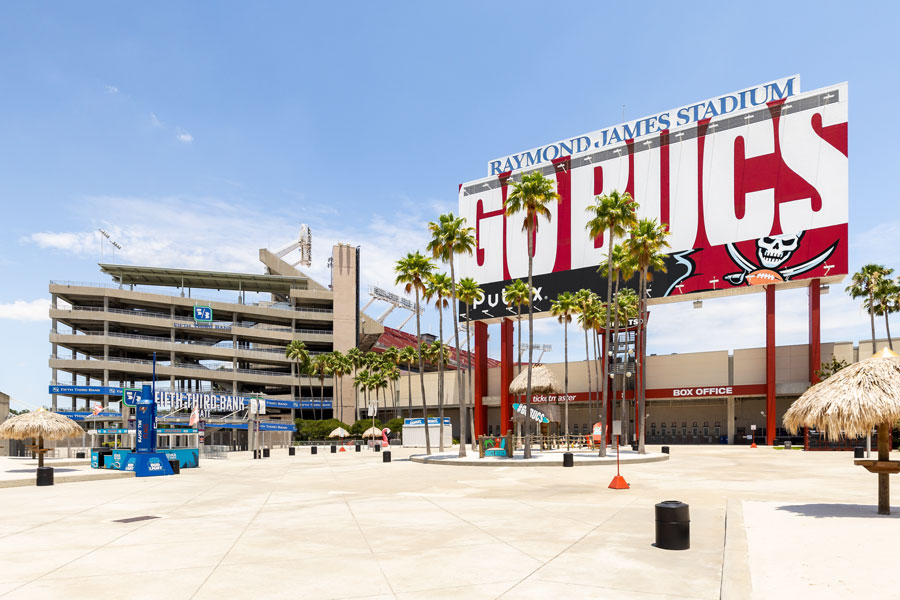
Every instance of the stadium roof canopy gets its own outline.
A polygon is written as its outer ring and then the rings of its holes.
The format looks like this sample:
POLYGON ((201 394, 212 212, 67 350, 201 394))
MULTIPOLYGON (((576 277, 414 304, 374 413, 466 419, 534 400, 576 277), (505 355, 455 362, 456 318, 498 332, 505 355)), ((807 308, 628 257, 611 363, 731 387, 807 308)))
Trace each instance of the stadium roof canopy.
POLYGON ((225 290, 236 290, 254 292, 269 292, 283 294, 288 294, 291 289, 308 289, 308 279, 304 277, 237 273, 229 272, 149 267, 126 265, 100 264, 101 270, 112 277, 115 282, 124 285, 140 285, 225 290))

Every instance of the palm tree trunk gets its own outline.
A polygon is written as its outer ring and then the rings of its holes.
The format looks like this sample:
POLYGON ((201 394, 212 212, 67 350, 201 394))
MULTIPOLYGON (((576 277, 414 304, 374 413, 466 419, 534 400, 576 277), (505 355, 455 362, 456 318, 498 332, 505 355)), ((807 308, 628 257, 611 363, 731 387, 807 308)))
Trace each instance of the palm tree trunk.
POLYGON ((456 371, 457 397, 459 405, 460 432, 459 457, 466 457, 466 451, 467 424, 466 415, 466 404, 464 394, 461 366, 459 342, 458 312, 458 306, 453 256, 451 252, 449 261, 451 278, 452 312, 454 331, 454 342, 457 361, 456 371))
MULTIPOLYGON (((528 366, 526 390, 525 447, 524 459, 531 458, 530 434, 529 433, 532 386, 533 340, 533 261, 534 233, 530 227, 527 231, 528 249, 528 317, 529 331, 528 366)), ((528 223, 534 223, 530 219, 528 223)))
POLYGON ((570 449, 569 442, 569 409, 568 386, 568 342, 567 333, 568 315, 564 315, 564 392, 566 396, 564 409, 565 411, 565 439, 567 451, 570 449))
MULTIPOLYGON (((521 364, 521 309, 520 305, 517 305, 517 318, 518 344, 516 350, 516 356, 518 369, 517 370, 517 375, 520 374, 522 369, 521 364)), ((520 431, 524 434, 523 428, 527 427, 527 418, 520 427, 520 431)), ((519 395, 519 403, 522 404, 522 399, 519 395)))
POLYGON ((612 348, 612 367, 614 376, 612 382, 612 392, 613 420, 617 418, 622 421, 623 429, 623 434, 627 429, 626 425, 628 421, 623 416, 625 412, 626 402, 625 400, 624 369, 623 374, 622 396, 621 401, 617 400, 616 380, 615 378, 619 346, 620 319, 618 298, 619 290, 619 274, 616 270, 614 299, 609 306, 608 304, 607 317, 609 312, 609 307, 614 305, 615 309, 614 328, 614 333, 611 342, 606 345, 612 348))
POLYGON ((443 309, 441 305, 442 299, 438 297, 439 323, 439 337, 440 343, 438 357, 438 401, 439 423, 439 452, 445 451, 443 438, 444 424, 443 418, 444 414, 443 410, 444 406, 444 353, 442 315, 443 309))
MULTIPOLYGON (((588 388, 588 406, 589 420, 591 420, 590 415, 594 414, 593 413, 592 401, 593 395, 593 391, 591 379, 591 370, 588 335, 588 329, 584 328, 585 336, 585 344, 586 358, 585 360, 587 372, 588 388)), ((593 422, 588 424, 592 429, 593 422)))
POLYGON ((646 338, 645 332, 646 324, 645 314, 646 290, 647 268, 643 268, 641 274, 642 275, 640 285, 641 293, 639 301, 639 314, 638 331, 640 335, 639 354, 641 360, 639 369, 641 373, 640 382, 639 386, 635 386, 640 388, 640 394, 638 408, 638 422, 634 423, 639 433, 638 438, 638 451, 641 455, 646 453, 645 446, 645 414, 646 410, 645 389, 645 383, 646 379, 644 371, 644 366, 646 363, 646 350, 645 346, 646 338))
POLYGON ((599 370, 598 364, 600 361, 599 353, 601 344, 597 339, 597 333, 594 329, 593 336, 593 342, 595 358, 594 365, 596 377, 598 381, 598 385, 602 386, 604 393, 601 398, 600 407, 600 418, 602 437, 599 452, 600 457, 606 456, 607 435, 606 431, 609 424, 607 422, 607 382, 605 377, 601 376, 605 369, 599 370))
MULTIPOLYGON (((604 341, 602 351, 601 376, 597 377, 602 383, 602 410, 601 421, 604 432, 604 441, 601 447, 600 456, 606 456, 606 420, 609 384, 607 375, 609 360, 609 349, 611 346, 611 342, 609 334, 610 326, 610 309, 612 305, 612 266, 613 262, 614 234, 613 228, 609 227, 608 238, 607 255, 608 259, 607 266, 607 306, 605 322, 605 330, 603 338, 604 341)), ((615 402, 615 396, 613 396, 613 402, 615 402)))
POLYGON ((890 349, 893 350, 892 341, 889 324, 887 307, 885 307, 885 311, 884 313, 886 329, 889 346, 890 349))
POLYGON ((424 380, 424 371, 421 347, 421 330, 419 308, 419 290, 417 286, 415 295, 416 307, 416 317, 417 343, 419 370, 423 409, 423 418, 425 430, 426 452, 429 456, 431 453, 431 447, 427 414, 426 403, 426 396, 424 380))
POLYGON ((471 340, 472 330, 470 316, 470 309, 468 303, 466 305, 467 331, 467 366, 468 392, 466 402, 466 410, 469 415, 472 434, 472 440, 473 450, 476 450, 476 444, 474 422, 474 395, 472 367, 471 340))
POLYGON ((869 295, 869 312, 871 325, 872 345, 872 354, 874 355, 876 352, 876 344, 874 318, 874 295, 870 290, 869 295))

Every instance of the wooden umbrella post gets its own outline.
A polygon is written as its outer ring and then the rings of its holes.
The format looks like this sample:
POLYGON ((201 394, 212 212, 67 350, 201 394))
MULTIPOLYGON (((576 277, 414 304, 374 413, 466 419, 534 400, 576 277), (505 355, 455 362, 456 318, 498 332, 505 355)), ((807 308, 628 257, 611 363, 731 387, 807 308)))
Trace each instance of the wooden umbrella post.
MULTIPOLYGON (((889 472, 878 472, 878 514, 886 515, 890 515, 890 497, 889 472)), ((890 423, 882 423, 878 428, 878 462, 889 461, 889 457, 891 442, 892 427, 890 423)))
POLYGON ((39 468, 44 468, 44 444, 43 435, 40 435, 38 444, 39 444, 37 452, 38 456, 39 468))

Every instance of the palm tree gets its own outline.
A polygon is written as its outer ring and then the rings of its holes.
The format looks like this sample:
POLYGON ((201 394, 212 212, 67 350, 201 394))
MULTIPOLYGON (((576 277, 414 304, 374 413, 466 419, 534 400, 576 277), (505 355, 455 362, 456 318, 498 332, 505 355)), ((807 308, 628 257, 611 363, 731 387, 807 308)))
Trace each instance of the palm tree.
MULTIPOLYGON (((613 190, 609 194, 595 197, 595 203, 586 209, 591 216, 586 225, 590 238, 595 238, 603 233, 607 233, 607 265, 606 269, 607 289, 606 302, 607 306, 612 305, 612 278, 608 275, 613 273, 613 252, 616 237, 623 237, 627 229, 634 227, 637 223, 636 210, 638 206, 629 193, 620 194, 617 190, 613 190)), ((604 346, 602 350, 603 366, 602 405, 607 406, 608 390, 606 379, 607 366, 609 361, 610 335, 610 312, 607 310, 605 326, 604 346)))
MULTIPOLYGON (((324 381, 326 377, 331 376, 332 370, 328 355, 322 354, 315 356, 312 362, 312 370, 320 382, 320 414, 319 419, 324 418, 324 381)), ((333 386, 332 396, 334 396, 334 388, 333 386)))
MULTIPOLYGON (((594 311, 594 305, 599 302, 599 298, 591 291, 583 288, 576 292, 575 296, 578 307, 578 320, 580 325, 584 331, 585 337, 585 362, 587 370, 588 390, 588 407, 589 419, 593 419, 593 389, 591 377, 591 360, 589 346, 589 330, 593 330, 592 314, 594 311)), ((606 451, 605 444, 602 444, 600 450, 600 456, 606 456, 606 451)), ((599 380, 598 386, 602 384, 599 380)))
MULTIPOLYGON (((607 387, 607 377, 602 376, 602 371, 599 367, 601 356, 600 342, 598 338, 608 311, 608 307, 596 294, 592 294, 591 299, 584 313, 579 315, 579 319, 583 326, 589 327, 593 333, 591 338, 594 355, 593 365, 596 381, 605 388, 607 387)), ((604 437, 601 443, 600 456, 605 456, 606 448, 605 438, 608 425, 607 416, 607 398, 602 398, 600 405, 600 415, 601 429, 604 433, 604 437)))
POLYGON ((364 394, 364 400, 367 407, 369 405, 368 398, 368 393, 371 376, 370 372, 366 369, 362 369, 357 371, 353 378, 353 386, 358 390, 362 390, 364 394))
MULTIPOLYGON (((508 306, 516 305, 516 315, 518 342, 516 352, 518 367, 517 374, 521 373, 522 367, 521 354, 522 342, 521 307, 524 305, 530 305, 532 298, 529 287, 521 279, 516 279, 506 286, 503 291, 502 296, 504 303, 508 306)), ((529 425, 529 420, 525 419, 524 426, 526 436, 529 425)))
POLYGON ((351 372, 352 366, 350 359, 339 351, 335 350, 329 355, 329 359, 331 370, 339 389, 338 414, 338 419, 343 422, 343 377, 351 372))
POLYGON ((470 307, 476 302, 481 301, 484 297, 484 291, 480 288, 475 280, 469 277, 460 279, 457 289, 458 299, 465 304, 466 314, 466 320, 468 332, 467 341, 467 362, 468 388, 467 411, 469 412, 469 422, 472 428, 473 444, 477 441, 475 439, 474 418, 474 410, 468 410, 470 407, 474 407, 474 391, 472 379, 472 365, 471 342, 472 330, 471 330, 470 307))
POLYGON ((437 360, 438 366, 438 404, 440 416, 440 427, 441 434, 440 451, 444 452, 443 439, 443 408, 445 396, 444 391, 444 367, 446 363, 444 355, 445 349, 443 342, 443 310, 451 304, 449 300, 451 293, 450 278, 444 273, 432 273, 426 284, 425 299, 429 302, 433 299, 439 314, 439 337, 440 345, 434 347, 441 353, 437 360))
POLYGON ((456 370, 457 393, 460 415, 460 438, 459 457, 466 456, 467 421, 466 416, 466 402, 464 393, 460 360, 458 316, 457 312, 459 299, 455 275, 454 256, 458 254, 472 254, 476 244, 474 233, 474 228, 466 226, 466 219, 454 217, 453 212, 440 216, 438 222, 429 222, 429 229, 433 236, 428 245, 434 256, 449 264, 450 270, 450 289, 451 297, 455 299, 452 303, 452 310, 457 369, 456 370))
MULTIPOLYGON (((627 347, 627 326, 629 319, 638 317, 638 300, 637 293, 628 287, 617 291, 615 298, 616 321, 615 328, 615 340, 619 340, 619 324, 624 323, 626 327, 626 349, 627 347)), ((625 391, 627 387, 626 383, 631 376, 628 366, 628 353, 632 350, 626 350, 623 354, 623 375, 624 373, 621 407, 621 412, 625 415, 631 414, 627 404, 625 391)), ((618 352, 618 347, 615 348, 613 364, 616 364, 616 356, 618 352)), ((613 380, 613 400, 616 395, 615 380, 613 380)), ((623 416, 623 424, 628 422, 629 419, 623 416)), ((628 279, 632 275, 628 275, 628 279)))
POLYGON ((872 353, 876 353, 874 316, 875 298, 875 294, 879 284, 882 279, 890 275, 894 271, 882 265, 872 264, 867 264, 852 276, 851 283, 846 289, 853 299, 865 298, 864 306, 869 314, 871 326, 871 335, 872 353))
MULTIPOLYGON (((392 346, 383 351, 381 355, 383 359, 387 362, 389 366, 396 366, 400 363, 399 354, 399 348, 392 346)), ((391 405, 393 409, 395 418, 398 416, 398 410, 395 391, 393 383, 395 380, 390 378, 391 371, 389 367, 386 371, 389 376, 388 378, 391 383, 391 405)))
MULTIPOLYGON (((403 286, 406 293, 415 292, 416 328, 417 343, 421 346, 420 295, 425 291, 425 282, 434 269, 434 264, 417 250, 415 253, 408 253, 405 257, 398 261, 395 267, 396 279, 395 283, 403 286)), ((423 412, 427 412, 424 408, 426 403, 423 362, 421 353, 419 353, 418 360, 423 406, 423 412)), ((431 454, 429 430, 426 415, 425 422, 426 454, 431 454)))
MULTIPOLYGON (((628 281, 633 275, 637 268, 636 263, 621 244, 616 244, 612 250, 612 261, 607 260, 607 264, 600 267, 598 271, 609 280, 615 279, 613 297, 617 300, 612 304, 614 308, 613 312, 614 318, 612 342, 606 346, 612 346, 613 350, 607 352, 606 357, 612 359, 612 364, 614 369, 617 361, 619 345, 619 329, 621 312, 618 301, 620 280, 628 281), (611 265, 613 276, 609 277, 609 269, 611 265)), ((614 416, 616 416, 616 380, 612 377, 612 401, 614 416)), ((626 401, 623 387, 621 405, 623 412, 626 401)))
POLYGON ((645 332, 647 317, 646 308, 647 286, 650 270, 665 271, 665 255, 661 250, 670 247, 666 239, 669 234, 665 224, 659 224, 656 219, 643 218, 639 220, 637 226, 631 230, 631 237, 625 241, 626 250, 634 259, 640 272, 639 289, 638 323, 637 334, 639 349, 636 362, 637 372, 642 375, 636 388, 635 398, 638 403, 639 422, 636 424, 639 430, 638 449, 641 454, 645 453, 645 420, 646 406, 645 395, 646 379, 642 371, 646 356, 645 332))
POLYGON ((568 347, 567 326, 572 320, 573 315, 578 314, 579 308, 575 295, 570 292, 563 292, 557 296, 557 299, 551 304, 551 314, 557 317, 559 322, 563 323, 564 327, 564 392, 566 396, 565 405, 565 417, 564 421, 566 446, 569 450, 569 411, 568 388, 568 347))
MULTIPOLYGON (((413 414, 412 401, 412 389, 411 384, 412 364, 418 360, 418 353, 416 347, 410 345, 403 348, 399 353, 399 360, 407 365, 408 378, 408 417, 412 418, 413 414)), ((423 399, 423 408, 424 406, 424 397, 423 399)))
MULTIPOLYGON (((892 340, 889 324, 889 314, 898 311, 898 300, 900 300, 900 286, 893 280, 889 276, 893 273, 893 269, 886 269, 883 273, 876 286, 874 293, 874 307, 872 311, 876 316, 884 316, 889 348, 893 351, 892 340)), ((868 299, 864 304, 868 311, 868 299)))
MULTIPOLYGON (((540 217, 546 218, 549 224, 551 219, 550 202, 561 200, 559 194, 554 191, 554 182, 546 177, 538 170, 522 176, 521 182, 512 182, 513 189, 507 198, 505 206, 505 217, 511 217, 521 212, 525 213, 522 229, 526 233, 528 254, 528 288, 530 294, 534 288, 533 278, 534 240, 540 224, 540 217)), ((533 339, 533 305, 529 297, 528 310, 529 335, 528 366, 525 403, 526 413, 530 413, 532 385, 533 339)), ((528 421, 526 418, 524 459, 531 458, 531 452, 528 421)))
MULTIPOLYGON (((355 379, 359 367, 362 365, 362 351, 357 347, 352 347, 347 351, 346 355, 352 366, 353 375, 355 379)), ((354 406, 355 408, 354 421, 359 418, 359 400, 358 387, 354 385, 354 406)))
POLYGON ((302 408, 302 376, 308 372, 310 359, 310 355, 303 341, 299 340, 293 340, 287 344, 285 352, 285 357, 295 361, 296 365, 298 381, 298 399, 301 403, 302 408))

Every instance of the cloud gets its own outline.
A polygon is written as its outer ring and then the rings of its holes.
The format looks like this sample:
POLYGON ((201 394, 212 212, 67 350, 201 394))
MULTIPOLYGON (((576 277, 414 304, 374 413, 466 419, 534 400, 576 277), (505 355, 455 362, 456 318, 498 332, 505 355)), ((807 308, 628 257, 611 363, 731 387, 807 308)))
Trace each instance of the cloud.
POLYGON ((176 139, 183 143, 190 144, 194 139, 190 133, 180 127, 176 129, 176 139))
POLYGON ((152 127, 158 128, 163 127, 163 123, 158 117, 155 113, 151 112, 149 116, 150 123, 152 127))
POLYGON ((17 300, 11 303, 4 304, 0 304, 0 319, 5 319, 21 321, 41 321, 49 319, 49 313, 50 303, 49 299, 44 298, 40 298, 31 301, 17 300))
POLYGON ((104 92, 107 94, 116 94, 120 91, 119 90, 116 86, 109 85, 105 85, 104 88, 104 92))

